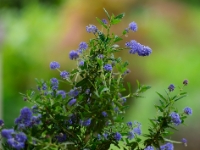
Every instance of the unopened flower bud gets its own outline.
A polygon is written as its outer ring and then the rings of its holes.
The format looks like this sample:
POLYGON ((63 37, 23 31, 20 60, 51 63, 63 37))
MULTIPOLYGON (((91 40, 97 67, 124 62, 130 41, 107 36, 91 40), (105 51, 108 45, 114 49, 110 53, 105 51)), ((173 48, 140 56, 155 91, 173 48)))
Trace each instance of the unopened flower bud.
POLYGON ((183 83, 185 86, 188 84, 188 80, 184 80, 183 83))

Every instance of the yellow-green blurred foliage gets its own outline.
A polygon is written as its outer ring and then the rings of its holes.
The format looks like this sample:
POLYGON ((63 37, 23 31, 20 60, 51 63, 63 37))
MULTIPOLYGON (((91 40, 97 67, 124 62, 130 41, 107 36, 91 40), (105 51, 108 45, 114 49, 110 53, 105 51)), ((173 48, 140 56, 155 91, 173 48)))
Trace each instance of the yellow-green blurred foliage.
MULTIPOLYGON (((186 120, 187 126, 178 127, 179 131, 172 138, 176 140, 181 140, 182 136, 188 139, 188 148, 181 145, 175 145, 175 149, 186 149, 195 150, 200 149, 200 130, 199 111, 200 103, 199 96, 200 82, 199 78, 200 74, 200 62, 199 58, 200 54, 200 6, 196 5, 189 5, 178 1, 174 2, 170 1, 158 1, 154 0, 150 1, 124 0, 102 0, 98 1, 90 0, 68 0, 55 7, 52 5, 40 5, 37 3, 27 3, 24 7, 19 10, 13 9, 0 9, 0 20, 4 30, 4 40, 1 47, 3 54, 3 100, 4 104, 3 108, 5 125, 9 127, 13 125, 14 120, 19 114, 20 109, 24 106, 30 105, 24 101, 18 92, 24 93, 29 89, 36 89, 35 78, 48 80, 53 77, 59 77, 59 73, 48 68, 51 61, 57 61, 61 63, 61 69, 69 71, 76 66, 75 61, 69 60, 68 55, 69 51, 77 48, 81 41, 88 41, 93 35, 86 33, 85 26, 90 24, 94 24, 101 28, 94 17, 106 18, 102 8, 106 8, 110 13, 118 14, 124 12, 126 15, 124 21, 114 27, 113 31, 120 35, 122 30, 127 27, 132 20, 138 23, 138 32, 130 34, 120 43, 123 47, 125 42, 134 39, 143 44, 152 47, 153 53, 148 57, 139 57, 135 55, 131 55, 126 51, 116 54, 124 59, 129 61, 131 73, 126 77, 126 81, 131 82, 135 88, 137 79, 143 84, 148 84, 152 86, 152 89, 145 93, 143 99, 129 100, 131 106, 128 111, 125 121, 132 121, 136 120, 142 123, 142 130, 147 132, 148 124, 148 118, 154 117, 156 113, 153 105, 158 103, 158 97, 155 92, 159 92, 164 94, 169 84, 173 83, 176 87, 181 86, 184 79, 189 79, 189 84, 185 89, 190 95, 177 103, 177 107, 180 111, 186 106, 193 108, 193 115, 186 120)), ((67 91, 70 88, 63 84, 61 88, 67 91)))

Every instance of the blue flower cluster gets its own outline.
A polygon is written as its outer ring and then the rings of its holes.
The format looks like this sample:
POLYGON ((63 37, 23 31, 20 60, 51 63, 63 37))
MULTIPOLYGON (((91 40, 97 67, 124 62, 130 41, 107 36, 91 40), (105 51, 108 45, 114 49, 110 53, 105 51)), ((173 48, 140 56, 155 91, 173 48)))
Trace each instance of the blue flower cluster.
POLYGON ((85 50, 89 47, 88 46, 86 42, 81 42, 79 45, 79 49, 81 50, 85 50))
POLYGON ((70 50, 69 57, 71 60, 76 59, 79 57, 78 51, 72 50, 71 52, 70 50))
POLYGON ((96 26, 94 25, 88 25, 90 26, 86 26, 86 31, 89 33, 94 33, 95 34, 98 30, 96 26))
POLYGON ((59 83, 57 79, 55 78, 53 78, 49 81, 51 81, 51 86, 52 90, 57 90, 58 89, 58 85, 59 83))
POLYGON ((60 143, 65 142, 67 139, 67 135, 62 133, 60 133, 60 134, 56 136, 57 141, 60 143))
POLYGON ((135 22, 131 22, 129 25, 129 29, 135 32, 136 32, 138 28, 136 23, 135 22))
POLYGON ((58 90, 56 94, 59 95, 61 95, 63 99, 66 98, 66 92, 62 90, 58 90))
POLYGON ((106 112, 104 110, 102 113, 102 116, 107 117, 108 116, 106 112))
POLYGON ((60 71, 60 76, 64 79, 68 79, 70 74, 68 74, 70 73, 66 71, 62 71, 61 73, 60 71))
POLYGON ((122 137, 120 133, 118 132, 116 132, 114 136, 114 138, 116 141, 120 141, 122 137))
POLYGON ((2 137, 6 138, 8 140, 6 140, 9 146, 17 150, 23 149, 25 147, 25 143, 27 139, 27 136, 22 132, 16 132, 12 129, 3 129, 1 132, 2 137))
POLYGON ((176 126, 180 124, 182 123, 180 122, 182 122, 178 113, 174 112, 173 112, 170 114, 171 120, 176 126))
POLYGON ((168 88, 171 93, 175 88, 174 84, 170 84, 168 88))
POLYGON ((174 147, 172 143, 168 143, 164 144, 165 145, 160 146, 160 150, 174 150, 174 147))
POLYGON ((191 115, 192 113, 192 109, 188 107, 184 108, 184 113, 188 115, 191 115))
POLYGON ((32 110, 26 107, 25 107, 21 109, 20 115, 19 117, 15 119, 15 124, 16 124, 19 126, 17 127, 23 129, 27 127, 31 127, 35 125, 39 125, 41 121, 40 122, 41 116, 42 115, 34 116, 33 115, 32 110))
POLYGON ((128 133, 127 138, 130 140, 136 137, 134 136, 137 135, 141 135, 141 124, 137 122, 134 122, 134 126, 135 124, 136 126, 134 129, 133 126, 132 122, 127 122, 127 126, 132 130, 129 132, 128 133))
POLYGON ((153 150, 155 149, 151 146, 147 146, 144 150, 153 150))
POLYGON ((4 126, 4 121, 0 119, 0 127, 4 126))
POLYGON ((75 104, 76 103, 76 99, 72 98, 74 99, 71 99, 68 103, 69 106, 71 106, 75 104))
POLYGON ((87 127, 88 126, 91 124, 91 118, 85 120, 84 121, 82 120, 80 120, 80 125, 83 126, 87 127))
POLYGON ((151 48, 147 46, 145 46, 141 44, 134 40, 129 41, 131 42, 127 42, 126 41, 125 46, 130 49, 129 53, 132 54, 136 54, 136 53, 140 56, 149 56, 152 52, 151 48))
POLYGON ((112 71, 112 65, 108 64, 107 63, 104 67, 104 70, 107 71, 112 71))
POLYGON ((51 69, 55 69, 60 68, 60 64, 58 62, 54 61, 50 63, 50 67, 51 69))

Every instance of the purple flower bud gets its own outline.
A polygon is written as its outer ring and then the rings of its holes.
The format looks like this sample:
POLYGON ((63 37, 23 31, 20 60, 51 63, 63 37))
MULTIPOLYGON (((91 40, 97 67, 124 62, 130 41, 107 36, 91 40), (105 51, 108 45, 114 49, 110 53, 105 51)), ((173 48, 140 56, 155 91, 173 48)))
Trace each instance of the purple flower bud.
POLYGON ((174 84, 170 84, 168 88, 171 93, 175 88, 174 84))
POLYGON ((183 83, 185 86, 188 84, 188 80, 184 80, 183 83))
POLYGON ((102 19, 102 22, 105 24, 107 24, 107 20, 106 19, 102 19))

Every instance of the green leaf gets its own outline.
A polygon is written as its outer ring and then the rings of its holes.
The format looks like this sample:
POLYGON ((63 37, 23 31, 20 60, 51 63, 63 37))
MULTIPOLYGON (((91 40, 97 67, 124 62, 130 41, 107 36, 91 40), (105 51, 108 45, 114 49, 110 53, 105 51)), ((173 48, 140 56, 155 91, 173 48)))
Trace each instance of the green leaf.
POLYGON ((117 19, 121 20, 125 15, 125 13, 123 13, 118 15, 113 19, 117 19))
POLYGON ((102 41, 104 42, 106 39, 104 34, 103 33, 99 31, 98 33, 99 37, 101 40, 102 41))
POLYGON ((187 96, 188 95, 184 95, 179 97, 175 99, 174 100, 174 101, 178 101, 178 100, 183 98, 187 96))
POLYGON ((155 108, 157 108, 162 112, 163 112, 163 108, 161 106, 155 105, 155 108))
POLYGON ((157 92, 156 92, 159 96, 159 97, 165 101, 166 102, 167 101, 164 97, 164 96, 157 92))
POLYGON ((126 35, 128 32, 129 31, 125 29, 122 33, 124 35, 126 35))
POLYGON ((128 81, 127 84, 129 92, 130 94, 132 92, 132 88, 130 83, 128 81))
POLYGON ((116 35, 115 34, 114 41, 115 42, 117 42, 122 40, 122 38, 121 38, 116 35))
POLYGON ((140 90, 138 91, 141 92, 141 93, 146 91, 147 90, 151 88, 151 86, 142 85, 140 90))
POLYGON ((110 16, 108 12, 107 12, 105 8, 103 8, 105 13, 106 13, 107 16, 110 21, 110 16))
POLYGON ((140 84, 138 80, 136 80, 138 87, 139 90, 140 88, 140 84))
POLYGON ((103 21, 96 17, 97 21, 104 27, 107 29, 107 27, 103 22, 103 21))

